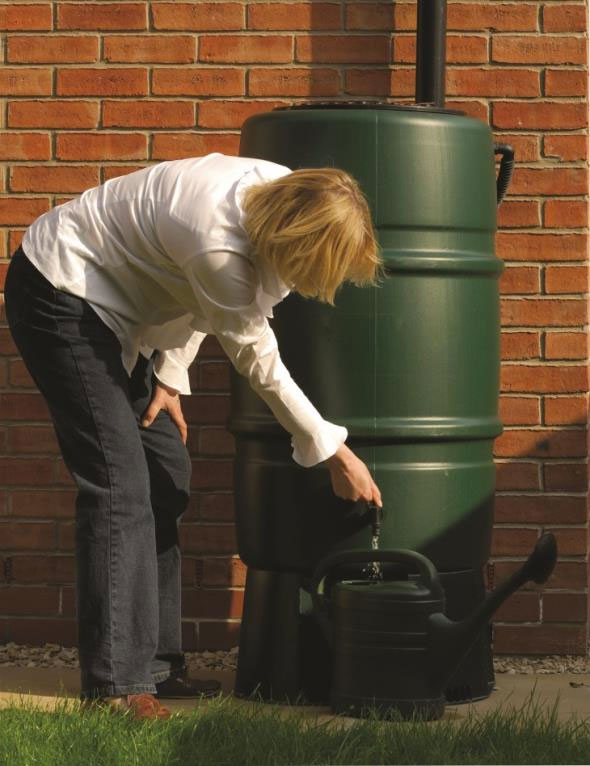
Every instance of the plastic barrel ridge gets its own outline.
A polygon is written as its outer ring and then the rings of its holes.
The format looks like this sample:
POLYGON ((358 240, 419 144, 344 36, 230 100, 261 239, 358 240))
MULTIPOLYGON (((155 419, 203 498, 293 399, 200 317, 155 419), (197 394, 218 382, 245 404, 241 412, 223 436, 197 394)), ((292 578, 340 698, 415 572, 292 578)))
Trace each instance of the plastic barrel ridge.
MULTIPOLYGON (((494 152, 490 127, 474 119, 438 109, 283 109, 250 118, 243 127, 240 153, 298 167, 337 166, 351 173, 359 182, 370 203, 388 277, 379 288, 343 287, 337 295, 335 309, 292 294, 276 308, 273 323, 283 360, 293 376, 325 418, 349 428, 349 446, 373 469, 386 507, 380 543, 382 548, 403 547, 418 550, 433 560, 440 571, 479 568, 489 557, 495 475, 491 445, 502 429, 498 416, 499 358, 499 304, 497 280, 503 265, 495 256, 496 198, 494 152)), ((236 437, 236 505, 239 552, 246 564, 260 568, 307 573, 322 556, 335 548, 370 547, 370 529, 361 504, 354 506, 333 496, 325 468, 302 469, 292 461, 289 437, 245 380, 233 374, 230 428, 236 437)))

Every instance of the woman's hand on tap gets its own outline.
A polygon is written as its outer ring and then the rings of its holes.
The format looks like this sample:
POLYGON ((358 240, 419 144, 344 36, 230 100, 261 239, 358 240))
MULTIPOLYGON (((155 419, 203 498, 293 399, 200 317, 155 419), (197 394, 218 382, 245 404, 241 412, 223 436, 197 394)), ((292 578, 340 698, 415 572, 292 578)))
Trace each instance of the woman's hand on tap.
POLYGON ((330 472, 333 491, 339 498, 355 501, 362 500, 373 503, 381 509, 382 505, 381 494, 370 473, 365 463, 356 456, 344 443, 336 453, 325 461, 330 472))

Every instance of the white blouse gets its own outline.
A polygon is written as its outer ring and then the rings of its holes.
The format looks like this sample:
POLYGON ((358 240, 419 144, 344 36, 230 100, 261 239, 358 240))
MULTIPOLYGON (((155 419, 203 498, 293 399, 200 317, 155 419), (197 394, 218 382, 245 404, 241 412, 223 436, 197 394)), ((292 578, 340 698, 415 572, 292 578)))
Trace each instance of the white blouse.
POLYGON ((159 381, 183 394, 190 394, 188 370, 206 334, 214 333, 237 371, 245 376, 292 438, 293 460, 307 468, 332 456, 349 435, 346 428, 325 421, 293 379, 280 358, 276 338, 267 318, 273 316, 271 309, 289 293, 289 287, 256 259, 244 230, 240 195, 249 185, 269 181, 292 172, 289 168, 268 161, 217 154, 164 162, 112 180, 41 216, 27 229, 22 243, 26 255, 55 288, 84 298, 121 341, 123 367, 130 374, 140 353, 147 357, 156 349, 154 372, 159 381))

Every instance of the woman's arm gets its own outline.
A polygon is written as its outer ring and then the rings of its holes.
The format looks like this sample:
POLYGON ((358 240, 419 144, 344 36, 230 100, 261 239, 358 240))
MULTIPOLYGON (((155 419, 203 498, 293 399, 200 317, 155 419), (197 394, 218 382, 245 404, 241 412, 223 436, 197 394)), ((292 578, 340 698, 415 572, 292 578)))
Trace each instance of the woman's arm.
POLYGON ((266 318, 256 306, 256 275, 250 260, 237 254, 216 252, 200 255, 185 266, 185 272, 192 286, 199 305, 236 370, 248 379, 252 387, 267 404, 280 424, 292 435, 293 459, 302 466, 309 467, 325 461, 330 471, 333 489, 338 496, 354 500, 361 499, 372 500, 380 505, 381 498, 366 466, 344 443, 348 435, 346 428, 326 421, 295 382, 281 359, 275 335, 266 318))

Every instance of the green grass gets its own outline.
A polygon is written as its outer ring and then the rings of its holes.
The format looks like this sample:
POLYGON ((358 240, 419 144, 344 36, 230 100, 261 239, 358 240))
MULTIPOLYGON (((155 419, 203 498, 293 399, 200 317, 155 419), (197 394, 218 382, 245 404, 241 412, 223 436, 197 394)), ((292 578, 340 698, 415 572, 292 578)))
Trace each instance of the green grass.
POLYGON ((355 721, 350 726, 339 720, 321 721, 304 709, 245 704, 230 698, 220 698, 169 720, 142 723, 103 711, 78 714, 76 700, 60 700, 56 712, 46 712, 29 705, 25 708, 4 708, 0 710, 0 766, 231 766, 246 766, 328 764, 590 764, 590 723, 572 720, 559 722, 555 708, 541 708, 532 695, 522 708, 501 708, 485 715, 472 715, 465 719, 430 722, 384 722, 369 718, 355 721))

